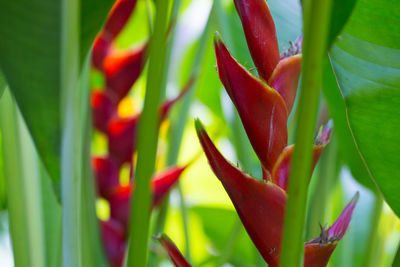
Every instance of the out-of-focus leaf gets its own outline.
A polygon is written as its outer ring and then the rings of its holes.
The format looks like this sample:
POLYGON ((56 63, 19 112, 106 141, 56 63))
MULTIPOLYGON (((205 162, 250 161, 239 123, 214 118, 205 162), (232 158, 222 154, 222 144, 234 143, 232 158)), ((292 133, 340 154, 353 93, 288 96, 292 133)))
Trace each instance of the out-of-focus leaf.
MULTIPOLYGON (((63 26, 61 21, 64 15, 63 1, 52 1, 28 0, 12 1, 0 0, 0 35, 3 39, 0 43, 0 65, 29 129, 39 153, 55 184, 59 184, 60 176, 60 144, 61 140, 60 127, 60 96, 62 70, 61 72, 63 48, 69 45, 62 45, 62 37, 63 26)), ((78 3, 81 5, 80 54, 81 63, 85 56, 95 35, 100 28, 113 1, 109 0, 83 0, 78 3)))
POLYGON ((0 98, 1 98, 3 93, 6 86, 6 82, 4 76, 0 70, 0 98))
POLYGON ((328 104, 330 116, 332 117, 334 122, 335 134, 338 140, 339 146, 339 150, 341 157, 346 165, 348 165, 354 177, 363 185, 374 191, 376 190, 376 186, 370 178, 368 173, 355 144, 349 127, 346 115, 346 108, 344 100, 340 92, 328 58, 327 57, 324 63, 323 78, 323 85, 322 89, 328 104))
MULTIPOLYGON (((225 209, 223 208, 200 206, 192 207, 193 212, 198 215, 202 222, 204 230, 207 236, 212 242, 216 249, 220 252, 225 248, 227 242, 235 227, 235 222, 239 221, 237 214, 234 210, 225 209)), ((256 250, 253 244, 247 234, 242 225, 240 225, 240 231, 233 247, 231 258, 228 260, 235 266, 253 266, 255 259, 254 251, 256 250)))
POLYGON ((400 139, 400 38, 400 7, 397 1, 383 0, 360 0, 357 5, 341 37, 331 51, 331 61, 343 98, 349 124, 357 147, 369 171, 371 177, 377 185, 387 202, 398 216, 400 215, 400 157, 398 143, 400 139))

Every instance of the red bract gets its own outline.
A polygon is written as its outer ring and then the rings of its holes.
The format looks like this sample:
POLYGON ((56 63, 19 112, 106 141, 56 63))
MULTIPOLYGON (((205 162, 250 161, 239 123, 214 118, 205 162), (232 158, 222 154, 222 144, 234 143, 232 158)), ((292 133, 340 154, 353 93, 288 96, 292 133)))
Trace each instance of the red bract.
MULTIPOLYGON (((114 159, 120 166, 125 162, 130 162, 133 154, 136 149, 136 133, 140 117, 140 113, 136 115, 128 118, 116 118, 110 121, 108 125, 108 131, 107 131, 109 146, 109 151, 110 157, 114 159)), ((191 78, 185 87, 178 96, 170 100, 165 101, 162 105, 159 110, 160 118, 160 122, 163 121, 174 104, 186 94, 190 88, 193 82, 191 78)))
POLYGON ((279 50, 276 34, 274 22, 270 13, 269 8, 265 0, 235 0, 235 5, 243 26, 244 31, 251 55, 260 76, 263 80, 268 81, 280 59, 279 50))
POLYGON ((110 11, 104 26, 102 30, 95 39, 92 50, 92 63, 94 67, 100 70, 103 70, 103 62, 106 57, 113 49, 112 43, 115 38, 121 31, 128 20, 136 4, 137 0, 117 0, 110 11))
POLYGON ((107 221, 101 221, 101 230, 105 251, 110 263, 111 267, 117 267, 122 266, 123 260, 124 259, 125 245, 126 234, 123 227, 115 220, 111 219, 107 221))
POLYGON ((91 103, 93 122, 94 127, 98 130, 107 134, 108 124, 111 118, 116 114, 117 110, 116 104, 114 104, 108 96, 105 91, 94 90, 91 94, 91 103))
POLYGON ((145 61, 146 45, 145 45, 138 48, 136 48, 126 51, 116 51, 110 54, 105 58, 103 63, 106 80, 106 89, 111 98, 113 102, 117 103, 118 102, 127 95, 132 86, 140 75, 144 65, 145 61))
POLYGON ((287 143, 287 128, 286 124, 288 116, 287 110, 284 102, 279 93, 252 75, 233 58, 217 34, 215 40, 215 47, 218 71, 219 76, 227 92, 237 109, 247 134, 252 145, 264 168, 270 173, 274 164, 280 153, 287 143))
POLYGON ((152 238, 157 239, 167 252, 170 259, 176 267, 191 267, 191 266, 185 259, 179 250, 173 242, 167 235, 163 234, 160 235, 152 238))
MULTIPOLYGON (((221 182, 230 197, 241 220, 249 235, 257 248, 267 263, 272 267, 279 265, 282 232, 287 196, 286 192, 278 185, 272 182, 266 181, 259 181, 247 175, 231 164, 223 157, 214 145, 201 124, 200 121, 196 121, 196 128, 200 142, 207 157, 213 171, 221 182)), ((309 267, 315 267, 326 266, 329 257, 338 242, 343 236, 347 229, 358 197, 356 196, 349 204, 335 223, 327 232, 323 231, 320 237, 305 244, 305 257, 304 266, 309 267)), ((288 176, 284 178, 287 180, 288 176)))
POLYGON ((95 178, 98 194, 102 197, 106 198, 110 193, 110 189, 119 186, 119 169, 114 161, 107 157, 92 157, 92 165, 94 172, 95 178))
MULTIPOLYGON (((123 225, 126 226, 128 221, 129 215, 130 199, 134 191, 135 185, 134 183, 128 186, 121 186, 114 188, 108 198, 110 205, 111 218, 115 219, 123 225)), ((171 188, 178 180, 183 171, 186 169, 186 165, 185 167, 172 167, 154 176, 151 182, 151 187, 153 198, 153 202, 152 206, 154 207, 160 204, 162 200, 171 188)))
POLYGON ((109 40, 113 40, 120 32, 123 28, 128 20, 137 3, 137 0, 117 0, 110 11, 103 29, 104 34, 109 40))

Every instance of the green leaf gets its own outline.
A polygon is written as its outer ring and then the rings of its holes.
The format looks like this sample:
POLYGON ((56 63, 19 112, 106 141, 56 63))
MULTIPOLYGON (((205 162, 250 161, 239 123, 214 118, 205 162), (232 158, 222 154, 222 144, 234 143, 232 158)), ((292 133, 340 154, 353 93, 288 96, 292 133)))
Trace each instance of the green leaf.
MULTIPOLYGON (((235 231, 236 224, 239 220, 237 213, 233 210, 223 208, 203 206, 196 206, 190 209, 197 215, 198 215, 201 220, 203 229, 205 233, 215 247, 219 252, 224 251, 225 248, 233 231, 235 231)), ((254 252, 256 249, 242 225, 240 224, 239 232, 233 246, 231 256, 227 261, 236 266, 250 266, 255 263, 254 252)))
MULTIPOLYGON (((69 44, 62 44, 62 24, 61 20, 65 13, 63 6, 63 1, 20 0, 16 1, 0 0, 0 35, 3 39, 0 43, 0 65, 23 116, 36 146, 53 181, 57 187, 60 181, 60 145, 61 139, 60 102, 62 82, 61 78, 63 74, 61 65, 63 50, 69 44)), ((92 41, 103 22, 113 0, 83 0, 79 3, 81 9, 80 20, 80 54, 81 63, 86 55, 92 41)))
POLYGON ((334 132, 338 140, 340 156, 344 163, 349 167, 354 178, 363 185, 376 192, 376 186, 370 178, 366 168, 355 144, 349 127, 346 115, 346 107, 342 96, 338 88, 337 82, 328 58, 326 58, 324 63, 323 78, 323 84, 322 89, 328 105, 330 116, 333 118, 335 131, 334 132))
POLYGON ((400 138, 400 44, 399 40, 400 34, 400 6, 397 1, 383 0, 360 0, 341 37, 331 51, 331 61, 343 98, 347 116, 351 131, 360 154, 369 171, 370 176, 377 185, 387 202, 396 214, 400 216, 400 179, 400 158, 398 142, 400 138))
POLYGON ((331 17, 330 22, 330 29, 327 44, 329 49, 336 39, 343 29, 351 14, 356 4, 357 0, 333 0, 332 5, 331 17))
POLYGON ((38 160, 34 148, 32 141, 20 114, 17 110, 15 103, 8 89, 2 98, 0 106, 0 126, 2 131, 3 159, 5 160, 4 169, 6 180, 10 230, 12 240, 15 266, 20 267, 26 266, 39 267, 46 266, 44 232, 41 204, 41 197, 39 171, 37 167, 38 160))

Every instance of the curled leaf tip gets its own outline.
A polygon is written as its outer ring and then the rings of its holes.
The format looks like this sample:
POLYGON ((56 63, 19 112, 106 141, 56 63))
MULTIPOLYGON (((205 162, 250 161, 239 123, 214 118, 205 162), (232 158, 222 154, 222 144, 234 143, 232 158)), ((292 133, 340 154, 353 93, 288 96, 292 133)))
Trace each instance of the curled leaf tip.
POLYGON ((204 127, 200 119, 198 118, 196 118, 194 122, 195 126, 195 127, 197 134, 200 134, 200 132, 205 131, 204 127))

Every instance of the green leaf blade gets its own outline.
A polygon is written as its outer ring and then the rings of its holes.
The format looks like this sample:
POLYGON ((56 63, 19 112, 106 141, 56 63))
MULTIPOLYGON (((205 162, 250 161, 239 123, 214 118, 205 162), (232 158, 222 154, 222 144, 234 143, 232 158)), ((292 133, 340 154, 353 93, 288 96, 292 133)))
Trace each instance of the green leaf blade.
POLYGON ((400 161, 398 141, 400 137, 400 45, 398 41, 400 36, 400 5, 394 1, 360 0, 341 38, 333 48, 330 54, 333 68, 344 100, 348 120, 356 145, 372 179, 377 185, 386 200, 396 214, 400 216, 400 197, 398 193, 400 189, 400 165, 400 161))

